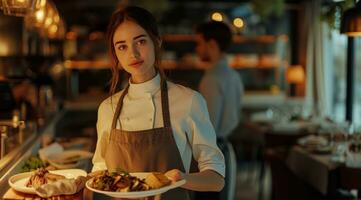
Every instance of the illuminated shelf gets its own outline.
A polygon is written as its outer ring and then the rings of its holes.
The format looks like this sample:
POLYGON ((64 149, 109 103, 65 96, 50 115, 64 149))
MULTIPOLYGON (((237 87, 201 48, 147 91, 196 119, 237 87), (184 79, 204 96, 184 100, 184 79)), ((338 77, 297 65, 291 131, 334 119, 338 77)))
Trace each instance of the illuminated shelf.
MULTIPOLYGON (((279 40, 287 42, 289 39, 287 35, 269 35, 249 36, 240 36, 238 35, 233 37, 234 44, 235 43, 244 43, 248 42, 265 43, 271 43, 275 42, 279 40)), ((195 41, 196 39, 196 35, 194 34, 166 34, 162 36, 163 41, 170 42, 178 42, 191 41, 195 41)))
POLYGON ((67 60, 64 62, 65 68, 70 69, 84 70, 87 69, 110 69, 111 64, 109 63, 111 62, 101 60, 97 61, 85 60, 67 60))

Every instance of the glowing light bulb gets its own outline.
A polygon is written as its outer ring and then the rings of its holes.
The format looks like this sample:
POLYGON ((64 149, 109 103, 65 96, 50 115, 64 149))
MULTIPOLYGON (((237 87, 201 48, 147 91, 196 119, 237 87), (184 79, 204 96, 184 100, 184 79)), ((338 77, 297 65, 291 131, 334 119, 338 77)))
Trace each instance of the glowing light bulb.
POLYGON ((223 18, 222 14, 218 12, 215 12, 211 15, 211 19, 215 21, 223 21, 223 18))
POLYGON ((244 25, 244 21, 240 18, 238 17, 234 19, 233 22, 234 26, 238 28, 242 28, 244 25))

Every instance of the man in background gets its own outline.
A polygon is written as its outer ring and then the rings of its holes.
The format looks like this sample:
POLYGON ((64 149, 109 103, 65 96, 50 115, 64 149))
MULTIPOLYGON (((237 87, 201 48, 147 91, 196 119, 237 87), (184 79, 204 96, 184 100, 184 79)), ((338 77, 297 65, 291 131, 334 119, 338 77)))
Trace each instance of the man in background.
POLYGON ((233 69, 229 67, 225 52, 232 42, 232 32, 226 23, 213 21, 198 26, 196 30, 197 34, 197 53, 202 61, 205 63, 206 69, 205 73, 201 80, 199 87, 200 93, 205 97, 208 106, 208 110, 218 138, 227 138, 238 124, 240 119, 241 97, 243 94, 243 85, 239 74, 233 69))
POLYGON ((200 25, 196 28, 197 42, 197 46, 196 51, 202 62, 202 64, 205 68, 205 73, 201 80, 199 87, 199 91, 204 97, 207 103, 209 114, 217 136, 217 142, 225 156, 226 166, 226 183, 225 187, 221 193, 196 193, 197 199, 229 199, 234 195, 235 179, 229 176, 235 176, 236 170, 236 161, 233 149, 227 139, 238 124, 240 119, 241 105, 241 97, 244 91, 242 82, 239 73, 230 67, 227 60, 226 51, 232 42, 232 32, 228 25, 222 22, 211 21, 200 25))

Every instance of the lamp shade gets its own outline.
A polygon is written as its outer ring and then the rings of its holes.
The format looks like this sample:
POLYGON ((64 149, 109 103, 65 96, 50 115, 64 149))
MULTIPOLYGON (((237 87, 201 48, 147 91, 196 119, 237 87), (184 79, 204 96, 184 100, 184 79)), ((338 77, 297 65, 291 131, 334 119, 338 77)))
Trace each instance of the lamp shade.
POLYGON ((361 36, 361 0, 359 0, 354 7, 347 10, 343 13, 341 23, 341 33, 346 34, 349 36, 361 36))
POLYGON ((32 12, 35 6, 37 0, 1 0, 2 2, 2 9, 4 14, 7 15, 18 16, 22 17, 25 16, 31 12, 32 12))
POLYGON ((289 66, 291 67, 287 68, 286 76, 287 80, 289 83, 298 84, 303 83, 305 80, 305 75, 303 67, 300 65, 295 65, 293 66, 289 66))

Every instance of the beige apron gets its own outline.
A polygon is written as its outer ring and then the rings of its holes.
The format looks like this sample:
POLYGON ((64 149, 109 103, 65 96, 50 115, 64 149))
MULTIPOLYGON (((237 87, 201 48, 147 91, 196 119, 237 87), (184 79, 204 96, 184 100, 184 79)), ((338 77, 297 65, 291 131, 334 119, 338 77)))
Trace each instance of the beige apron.
MULTIPOLYGON (((119 118, 123 104, 123 100, 128 91, 129 85, 126 88, 120 98, 112 122, 111 131, 102 155, 104 157, 107 168, 110 171, 120 169, 129 172, 150 172, 155 171, 164 173, 172 169, 178 169, 183 172, 185 171, 182 160, 173 135, 170 118, 169 108, 168 93, 166 81, 162 77, 161 82, 161 101, 164 127, 138 131, 127 131, 123 130, 119 119, 120 129, 116 129, 116 123, 119 118)), ((176 188, 160 195, 162 200, 185 200, 189 199, 187 191, 181 188, 176 188)))

